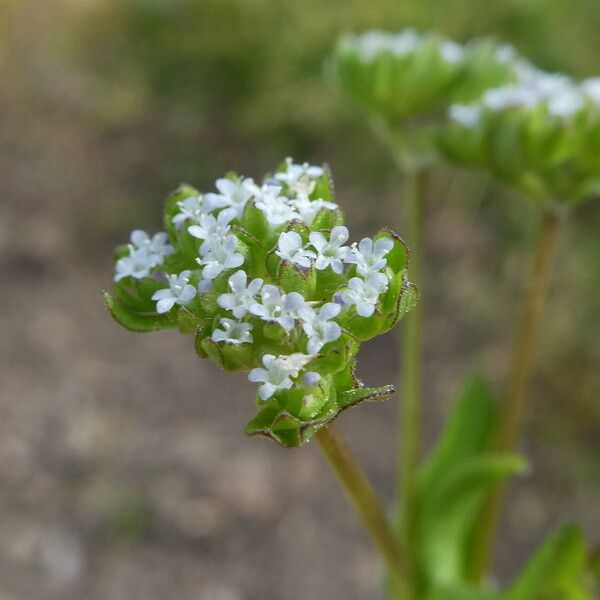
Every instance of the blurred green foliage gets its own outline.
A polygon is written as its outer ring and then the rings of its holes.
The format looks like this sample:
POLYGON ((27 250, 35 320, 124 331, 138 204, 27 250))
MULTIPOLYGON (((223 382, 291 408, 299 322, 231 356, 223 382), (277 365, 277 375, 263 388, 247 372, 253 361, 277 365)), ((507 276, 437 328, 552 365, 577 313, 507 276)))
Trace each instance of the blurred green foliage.
MULTIPOLYGON (((208 190, 214 179, 232 168, 253 176, 288 155, 315 163, 331 162, 350 221, 365 230, 389 222, 401 232, 401 186, 387 151, 376 142, 362 116, 336 94, 323 78, 323 64, 340 33, 375 28, 393 31, 409 26, 435 30, 459 41, 485 35, 509 42, 540 67, 582 77, 600 74, 600 8, 597 0, 331 0, 50 0, 29 6, 19 0, 8 0, 0 6, 0 62, 11 83, 0 90, 0 104, 8 132, 10 116, 15 124, 3 148, 7 156, 36 156, 44 152, 50 175, 39 184, 53 209, 64 204, 64 213, 77 219, 72 231, 86 231, 86 249, 103 234, 100 256, 136 224, 153 228, 165 194, 183 180, 208 190), (92 140, 80 172, 75 175, 79 137, 92 140), (50 179, 70 179, 70 187, 49 186, 50 179), (3 108, 12 99, 11 113, 3 108)), ((429 212, 451 217, 443 226, 433 221, 427 236, 431 275, 425 302, 430 314, 458 320, 464 352, 486 347, 499 331, 503 337, 513 316, 515 291, 534 229, 535 212, 513 193, 480 177, 443 169, 432 180, 429 212), (467 240, 460 238, 475 218, 479 234, 467 240)), ((534 431, 554 447, 579 441, 597 446, 599 353, 600 243, 600 202, 592 202, 577 211, 563 237, 544 339, 538 395, 534 431)), ((591 452, 586 473, 599 472, 591 452)), ((579 471, 566 466, 570 477, 577 478, 579 471)))
MULTIPOLYGON (((287 155, 314 162, 329 161, 346 192, 345 202, 363 219, 374 219, 373 205, 385 211, 378 222, 386 219, 403 231, 397 220, 400 183, 386 149, 377 144, 363 116, 333 90, 323 76, 323 63, 341 32, 361 32, 373 27, 393 31, 410 25, 422 30, 432 29, 462 42, 484 35, 514 44, 518 51, 542 68, 563 71, 576 77, 598 75, 600 12, 597 0, 380 0, 364 1, 280 0, 95 0, 85 9, 67 11, 69 18, 52 32, 62 60, 87 77, 89 93, 84 103, 100 138, 107 143, 118 181, 130 196, 127 212, 121 208, 123 229, 149 214, 149 200, 157 211, 164 193, 182 180, 208 188, 215 177, 235 165, 241 173, 255 174, 287 155)), ((591 367, 598 358, 595 343, 600 336, 599 306, 600 278, 597 257, 600 253, 600 203, 593 202, 579 210, 563 237, 554 292, 550 302, 553 317, 546 334, 543 371, 548 374, 546 386, 571 403, 579 424, 598 420, 598 380, 591 367), (576 365, 575 371, 559 367, 565 363, 576 365)), ((483 313, 492 321, 512 318, 511 303, 523 257, 534 233, 535 215, 516 194, 480 178, 442 169, 434 178, 429 211, 454 203, 467 215, 475 213, 492 246, 482 272, 471 273, 483 313)), ((434 306, 448 293, 435 273, 427 295, 434 306)), ((574 430, 561 420, 560 428, 570 438, 574 430)), ((547 408, 545 399, 538 408, 547 408)))

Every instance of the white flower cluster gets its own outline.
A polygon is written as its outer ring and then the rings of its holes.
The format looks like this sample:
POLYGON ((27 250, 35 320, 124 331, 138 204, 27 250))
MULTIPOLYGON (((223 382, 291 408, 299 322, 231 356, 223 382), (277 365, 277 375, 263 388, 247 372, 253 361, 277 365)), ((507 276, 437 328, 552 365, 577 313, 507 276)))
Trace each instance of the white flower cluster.
MULTIPOLYGON (((252 324, 241 319, 258 317, 263 321, 277 324, 289 333, 298 323, 307 337, 306 354, 294 354, 290 356, 278 356, 266 355, 263 359, 264 369, 258 368, 251 371, 249 377, 250 381, 263 382, 258 393, 265 400, 278 390, 289 388, 305 364, 314 358, 325 345, 338 339, 342 332, 340 325, 334 320, 346 306, 356 305, 357 314, 364 317, 372 316, 380 295, 387 289, 388 282, 387 277, 381 270, 386 264, 385 256, 394 245, 390 238, 381 238, 375 241, 366 238, 351 247, 342 245, 349 238, 346 227, 337 227, 332 230, 328 240, 318 232, 311 234, 311 244, 315 251, 303 249, 300 236, 294 232, 280 233, 278 254, 285 260, 305 266, 305 261, 311 261, 316 269, 330 268, 340 274, 344 263, 356 265, 356 270, 360 277, 352 277, 348 283, 348 290, 341 292, 334 301, 321 304, 308 302, 297 292, 284 293, 278 286, 266 284, 259 278, 249 281, 246 273, 242 270, 237 271, 227 280, 230 292, 219 295, 217 301, 220 307, 231 312, 237 321, 230 319, 220 319, 224 329, 216 329, 212 335, 212 341, 238 345, 252 342, 252 324), (287 247, 293 239, 293 252, 287 247)), ((316 381, 317 374, 308 372, 302 382, 316 381)))
MULTIPOLYGON (((422 35, 412 28, 408 28, 398 33, 392 33, 375 30, 369 31, 361 35, 345 35, 341 42, 346 48, 357 50, 363 62, 370 62, 383 53, 390 53, 397 57, 403 57, 420 50, 421 46, 433 38, 422 35)), ((448 63, 452 64, 460 62, 464 56, 464 47, 460 44, 451 40, 439 39, 439 52, 442 59, 448 63)))
MULTIPOLYGON (((331 270, 338 275, 352 267, 356 274, 331 301, 309 302, 297 291, 288 292, 259 278, 249 280, 248 273, 240 268, 245 260, 233 227, 250 201, 263 212, 272 231, 294 220, 310 226, 320 208, 337 209, 337 204, 320 199, 310 199, 318 178, 324 174, 321 167, 296 164, 287 158, 286 169, 260 187, 248 178, 216 180, 217 192, 189 197, 177 203, 178 211, 171 220, 180 232, 185 227, 191 236, 201 241, 196 260, 200 268, 194 278, 191 270, 165 275, 168 286, 155 292, 152 297, 158 314, 167 313, 175 307, 188 305, 197 295, 211 290, 213 281, 225 271, 237 269, 227 280, 228 291, 217 296, 218 307, 230 314, 220 319, 209 336, 214 343, 237 346, 254 343, 253 330, 258 320, 281 327, 283 336, 297 335, 294 339, 306 338, 305 352, 279 356, 265 355, 262 360, 264 367, 250 371, 249 380, 262 383, 259 389, 260 398, 267 399, 278 390, 287 389, 301 376, 304 388, 318 385, 319 374, 302 372, 305 365, 316 356, 325 345, 340 338, 343 329, 335 319, 344 310, 354 305, 359 316, 368 317, 374 313, 380 295, 388 289, 388 278, 381 270, 388 264, 385 256, 393 247, 392 238, 364 239, 358 244, 346 245, 350 235, 346 226, 336 226, 326 235, 318 231, 311 232, 306 244, 297 231, 283 231, 278 235, 275 255, 301 269, 331 270)), ((156 234, 151 240, 144 232, 136 231, 131 235, 130 255, 117 261, 115 281, 127 276, 145 278, 174 251, 165 233, 156 234)))
POLYGON ((174 252, 174 248, 167 243, 168 239, 166 233, 160 232, 150 238, 146 232, 139 230, 134 230, 131 234, 128 246, 128 254, 119 259, 116 263, 114 280, 117 282, 126 277, 132 277, 136 279, 140 279, 148 276, 153 268, 164 263, 164 258, 174 252))
POLYGON ((514 108, 523 109, 535 109, 544 105, 551 117, 564 119, 574 116, 582 110, 588 102, 600 108, 600 78, 592 78, 578 84, 565 75, 546 73, 535 68, 525 61, 517 61, 515 70, 519 80, 516 84, 503 87, 486 90, 477 103, 467 105, 457 104, 450 107, 449 112, 450 119, 463 126, 471 129, 477 127, 484 111, 499 112, 514 108))

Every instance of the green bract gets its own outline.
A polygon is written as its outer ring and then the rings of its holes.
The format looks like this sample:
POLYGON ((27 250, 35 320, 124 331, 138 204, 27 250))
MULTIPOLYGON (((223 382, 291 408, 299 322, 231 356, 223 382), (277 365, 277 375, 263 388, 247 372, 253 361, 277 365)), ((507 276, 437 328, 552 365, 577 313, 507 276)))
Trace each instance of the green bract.
POLYGON ((384 119, 387 127, 395 128, 402 124, 405 152, 412 155, 404 160, 415 160, 414 154, 420 154, 419 162, 428 160, 427 155, 431 153, 431 119, 443 116, 444 110, 450 103, 470 101, 478 97, 483 90, 517 80, 519 66, 524 64, 515 54, 510 46, 499 46, 488 40, 474 41, 464 46, 433 33, 421 35, 410 28, 396 34, 374 31, 359 35, 346 35, 339 40, 329 65, 334 80, 342 91, 364 109, 384 119))
POLYGON ((475 104, 451 106, 449 123, 440 136, 440 147, 449 160, 463 164, 484 168, 501 180, 517 188, 542 204, 555 203, 573 205, 599 194, 600 187, 600 81, 589 80, 578 86, 566 77, 536 72, 518 85, 489 90, 475 104))
POLYGON ((327 168, 293 164, 290 158, 260 185, 231 173, 216 182, 218 193, 201 194, 191 186, 182 186, 167 198, 165 210, 165 232, 151 237, 140 231, 132 232, 131 243, 117 250, 115 279, 112 292, 104 294, 107 307, 118 322, 134 332, 173 328, 195 336, 196 353, 229 371, 250 371, 249 379, 260 384, 256 402, 258 411, 245 428, 249 435, 265 435, 285 446, 299 446, 346 408, 365 400, 383 399, 393 392, 392 386, 366 389, 353 373, 361 343, 391 329, 417 300, 417 290, 407 279, 408 250, 400 238, 388 229, 347 247, 348 235, 341 210, 333 201, 333 184, 327 168))

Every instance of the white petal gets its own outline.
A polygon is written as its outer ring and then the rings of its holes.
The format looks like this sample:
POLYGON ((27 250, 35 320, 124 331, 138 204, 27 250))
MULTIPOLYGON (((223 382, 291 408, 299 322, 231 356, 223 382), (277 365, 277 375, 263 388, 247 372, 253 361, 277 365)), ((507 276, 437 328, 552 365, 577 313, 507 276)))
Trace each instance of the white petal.
POLYGON ((167 312, 171 310, 175 303, 175 298, 171 297, 167 298, 164 298, 158 301, 156 308, 157 313, 162 314, 167 312))
POLYGON ((338 303, 328 302, 321 307, 318 314, 320 319, 328 321, 338 315, 341 310, 341 307, 338 303))
POLYGON ((163 299, 172 297, 172 292, 170 288, 167 288, 156 291, 152 296, 151 299, 157 301, 163 299))
POLYGON ((323 270, 329 266, 330 262, 330 260, 322 255, 318 256, 315 262, 315 268, 319 270, 323 270))
POLYGON ((252 280, 249 284, 247 288, 247 291, 248 295, 253 296, 257 294, 262 286, 263 282, 263 278, 257 278, 252 280))
POLYGON ((331 231, 330 239, 332 242, 334 241, 340 245, 348 240, 349 236, 349 232, 346 226, 335 226, 331 231))
POLYGON ((319 232, 310 232, 309 237, 310 242, 319 252, 327 243, 327 241, 323 234, 319 232))
POLYGON ((265 383, 260 386, 258 393, 262 400, 266 400, 270 398, 275 392, 277 388, 273 384, 269 383, 265 383))
POLYGON ((331 260, 331 266, 333 271, 337 274, 342 274, 343 272, 343 264, 341 260, 339 259, 335 259, 331 260))
POLYGON ((359 316, 366 317, 371 317, 376 307, 372 304, 364 301, 356 303, 356 311, 359 316))
POLYGON ((323 343, 318 337, 312 337, 308 340, 307 347, 307 352, 312 355, 317 354, 324 344, 323 343))
POLYGON ((359 251, 364 255, 369 255, 372 253, 373 249, 373 240, 370 238, 364 238, 359 242, 358 247, 359 251))
POLYGON ((246 285, 247 279, 247 275, 244 270, 239 270, 229 277, 228 282, 230 289, 235 292, 240 292, 246 289, 246 285))
POLYGON ((268 381, 268 373, 265 369, 261 368, 254 368, 249 372, 248 377, 249 381, 254 382, 263 382, 268 381))
POLYGON ((341 328, 339 324, 335 322, 330 322, 326 330, 325 335, 323 339, 325 343, 332 342, 340 338, 341 333, 341 328))
POLYGON ((183 289, 179 297, 179 302, 188 302, 196 296, 196 288, 190 284, 186 284, 183 289))

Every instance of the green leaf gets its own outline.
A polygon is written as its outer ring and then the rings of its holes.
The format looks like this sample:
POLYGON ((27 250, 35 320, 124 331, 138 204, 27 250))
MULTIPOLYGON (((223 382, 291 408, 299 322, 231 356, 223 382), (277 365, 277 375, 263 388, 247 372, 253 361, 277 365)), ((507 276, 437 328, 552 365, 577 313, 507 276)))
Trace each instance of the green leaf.
POLYGON ((154 312, 150 313, 142 313, 132 310, 116 299, 107 292, 102 292, 102 296, 105 304, 114 319, 121 325, 130 331, 139 332, 145 332, 156 331, 176 327, 178 323, 174 317, 175 311, 161 315, 154 312))
POLYGON ((523 571, 507 592, 505 600, 577 600, 586 598, 582 585, 582 579, 586 556, 584 539, 580 529, 574 526, 564 526, 548 538, 536 552, 523 571))
POLYGON ((422 545, 421 550, 425 572, 432 581, 451 584, 460 582, 465 575, 470 556, 470 545, 471 533, 474 526, 487 490, 511 476, 522 472, 525 468, 525 463, 520 457, 513 455, 483 455, 465 459, 453 466, 447 475, 441 479, 431 496, 421 498, 421 512, 420 519, 422 535, 422 545))
POLYGON ((434 495, 430 500, 433 510, 452 510, 454 505, 463 501, 466 497, 483 488, 489 488, 511 476, 523 473, 527 468, 527 463, 521 456, 514 454, 503 454, 493 455, 487 454, 482 456, 476 456, 463 460, 451 470, 447 477, 441 480, 439 487, 434 491, 434 495))
POLYGON ((420 480, 421 493, 425 496, 431 494, 436 485, 447 473, 453 466, 465 459, 474 456, 487 449, 493 423, 495 409, 491 390, 484 381, 476 377, 471 377, 464 385, 454 408, 446 424, 444 431, 421 471, 420 480))
POLYGON ((488 451, 494 418, 494 403, 488 386, 478 378, 470 378, 464 386, 439 441, 421 471, 419 480, 418 501, 420 507, 419 528, 421 534, 419 563, 422 574, 429 583, 453 584, 461 581, 469 560, 471 535, 487 489, 501 480, 523 469, 522 460, 509 456, 490 456, 488 451))

